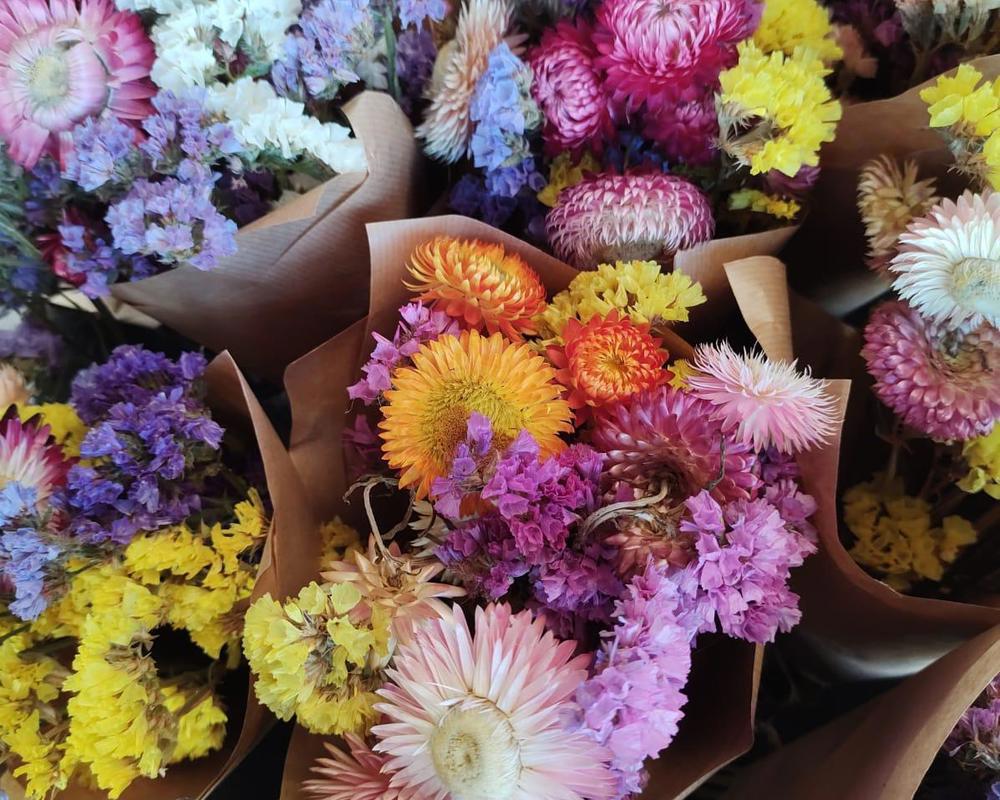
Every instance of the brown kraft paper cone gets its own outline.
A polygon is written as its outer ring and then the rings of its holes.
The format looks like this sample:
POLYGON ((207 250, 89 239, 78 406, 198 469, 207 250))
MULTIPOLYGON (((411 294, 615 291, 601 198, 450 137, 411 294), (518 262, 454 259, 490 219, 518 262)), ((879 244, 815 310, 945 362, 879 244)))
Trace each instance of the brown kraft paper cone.
MULTIPOLYGON (((346 485, 342 435, 349 406, 346 387, 355 381, 372 348, 371 331, 392 336, 399 307, 413 298, 402 282, 414 246, 440 234, 495 242, 520 255, 538 272, 550 295, 566 287, 577 271, 520 240, 477 221, 456 215, 370 224, 368 228, 372 286, 369 316, 290 365, 284 376, 293 416, 290 452, 319 519, 328 519, 335 515, 360 523, 358 509, 350 509, 342 500, 346 485)), ((665 800, 686 796, 718 769, 749 750, 753 739, 753 722, 763 648, 722 637, 704 637, 695 652, 685 716, 676 739, 659 760, 648 764, 652 779, 643 796, 665 800)), ((784 266, 774 258, 749 258, 726 266, 736 297, 751 329, 762 339, 762 345, 778 357, 787 357, 791 340, 784 266)), ((301 787, 317 757, 324 755, 323 738, 298 728, 294 732, 285 765, 281 800, 304 800, 307 796, 301 787)), ((690 355, 691 347, 675 333, 664 342, 672 357, 690 355)), ((822 506, 833 504, 833 494, 818 498, 822 506)))
POLYGON ((911 800, 940 748, 962 714, 1000 671, 1000 627, 994 627, 975 637, 878 698, 790 744, 749 768, 724 798, 732 800, 911 800))
POLYGON ((365 144, 368 173, 345 173, 335 177, 237 232, 238 252, 208 272, 187 265, 144 280, 113 286, 112 295, 212 350, 229 349, 242 367, 277 379, 284 366, 365 314, 368 304, 368 259, 363 226, 370 221, 402 218, 416 213, 423 165, 408 119, 388 95, 366 91, 343 107, 357 137, 365 144))
MULTIPOLYGON (((842 316, 867 303, 888 289, 888 282, 866 267, 864 259, 867 244, 861 219, 856 207, 857 180, 861 167, 872 158, 885 154, 900 159, 913 159, 920 165, 920 178, 937 177, 939 192, 947 196, 958 195, 966 185, 960 177, 948 171, 953 162, 941 132, 930 127, 926 103, 919 96, 920 90, 938 81, 936 77, 893 98, 845 106, 835 140, 823 146, 820 155, 821 175, 810 196, 808 214, 783 255, 791 268, 793 286, 837 316, 842 316)), ((1000 75, 1000 54, 969 61, 988 80, 1000 75)))
MULTIPOLYGON (((266 593, 282 597, 309 579, 302 571, 302 561, 295 560, 312 546, 319 547, 318 527, 305 499, 301 482, 288 453, 229 353, 221 353, 207 368, 208 402, 214 418, 227 428, 242 429, 257 442, 263 465, 273 513, 250 603, 266 593)), ((229 708, 229 735, 222 750, 204 758, 171 765, 163 778, 136 780, 122 796, 122 800, 204 800, 246 756, 274 721, 271 713, 257 702, 252 686, 248 687, 245 708, 229 708)), ((72 786, 57 796, 61 800, 103 800, 107 793, 72 786)), ((0 785, 15 800, 24 795, 8 774, 4 775, 0 785)), ((318 560, 318 549, 311 557, 318 560)))

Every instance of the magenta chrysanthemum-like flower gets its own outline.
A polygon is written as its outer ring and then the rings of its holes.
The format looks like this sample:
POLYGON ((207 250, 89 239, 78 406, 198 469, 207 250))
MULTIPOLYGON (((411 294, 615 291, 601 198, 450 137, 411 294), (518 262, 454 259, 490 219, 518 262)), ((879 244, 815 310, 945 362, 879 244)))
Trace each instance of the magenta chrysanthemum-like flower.
POLYGON ((908 425, 937 440, 964 440, 989 433, 1000 417, 1000 331, 986 323, 971 330, 952 330, 946 325, 930 322, 903 302, 890 301, 875 309, 864 332, 865 344, 861 352, 875 381, 875 393, 908 425))
POLYGON ((348 753, 329 743, 324 743, 330 757, 318 759, 312 770, 318 777, 304 783, 303 788, 318 800, 411 800, 416 796, 408 790, 397 790, 390 787, 391 773, 381 773, 386 758, 373 752, 363 740, 351 732, 344 736, 350 752, 348 753))
POLYGON ((721 71, 736 64, 736 45, 750 36, 758 24, 764 4, 753 0, 674 0, 666 4, 660 0, 603 0, 596 13, 595 43, 600 53, 596 64, 607 73, 607 83, 616 100, 629 110, 637 109, 644 102, 651 108, 700 95, 706 86, 714 85, 721 71))
POLYGON ((644 133, 647 137, 657 142, 667 159, 693 165, 703 165, 712 161, 718 151, 716 145, 719 133, 718 119, 715 106, 714 96, 710 91, 695 99, 661 106, 655 110, 647 110, 644 133))
POLYGON ((389 721, 372 729, 380 741, 373 749, 387 755, 386 769, 393 771, 389 786, 412 789, 417 800, 444 800, 447 796, 491 800, 608 800, 615 796, 613 776, 608 766, 611 753, 581 732, 568 732, 563 723, 579 711, 572 695, 587 677, 588 655, 574 657, 575 641, 558 642, 528 610, 514 615, 506 604, 476 608, 474 635, 460 608, 455 607, 447 618, 421 624, 413 641, 398 648, 377 708, 389 721))
POLYGON ((645 489, 653 495, 666 484, 672 498, 679 501, 714 484, 712 495, 722 500, 748 498, 759 482, 753 471, 755 459, 749 447, 731 441, 724 433, 711 404, 686 392, 666 386, 647 391, 598 413, 592 435, 592 446, 606 454, 605 469, 613 478, 645 489))
POLYGON ((724 429, 734 435, 736 439, 758 451, 772 446, 782 453, 802 452, 829 440, 834 428, 835 401, 826 391, 826 383, 796 370, 795 363, 770 361, 760 352, 737 354, 727 342, 715 345, 703 345, 696 348, 694 365, 698 371, 687 379, 694 395, 711 403, 722 420, 724 429))
POLYGON ((37 417, 21 422, 13 406, 0 422, 0 487, 16 482, 27 488, 35 490, 38 503, 42 505, 57 487, 64 485, 72 463, 52 438, 50 428, 37 417))
POLYGON ((122 119, 141 119, 151 112, 149 99, 156 91, 148 77, 155 56, 154 47, 146 35, 139 17, 131 12, 116 10, 112 0, 22 0, 0 4, 0 137, 6 144, 12 160, 31 168, 43 154, 59 156, 60 142, 79 121, 106 111, 122 119))
POLYGON ((607 95, 593 62, 597 53, 592 44, 590 26, 581 20, 574 24, 561 20, 554 28, 546 29, 541 41, 531 54, 529 64, 534 74, 532 93, 545 117, 543 136, 547 147, 553 154, 567 149, 576 152, 588 145, 599 153, 605 143, 615 136, 607 95))
POLYGON ((604 174, 588 178, 560 193, 558 203, 546 217, 547 234, 554 251, 561 258, 582 269, 594 267, 601 263, 638 260, 666 260, 679 250, 692 247, 711 238, 714 232, 714 220, 708 198, 692 183, 679 177, 657 173, 628 175, 604 174))

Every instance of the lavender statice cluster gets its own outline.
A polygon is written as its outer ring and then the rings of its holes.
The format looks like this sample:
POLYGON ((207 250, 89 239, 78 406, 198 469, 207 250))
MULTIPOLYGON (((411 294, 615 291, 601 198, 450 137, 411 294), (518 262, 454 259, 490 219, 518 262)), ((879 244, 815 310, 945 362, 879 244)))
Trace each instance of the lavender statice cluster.
POLYGON ((980 698, 962 714, 943 746, 943 750, 960 764, 967 771, 994 782, 994 786, 1000 783, 1000 675, 986 687, 980 698))
POLYGON ((44 611, 48 604, 51 565, 61 559, 65 550, 59 546, 59 537, 49 534, 46 523, 37 512, 37 490, 14 480, 0 489, 0 586, 5 594, 12 594, 14 599, 7 607, 10 612, 21 620, 34 620, 44 611))
POLYGON ((156 265, 143 254, 125 254, 85 225, 67 222, 58 226, 61 243, 66 252, 66 264, 65 277, 77 286, 89 297, 100 297, 108 294, 110 285, 122 277, 138 280, 156 273, 156 265))
POLYGON ((396 11, 402 29, 413 28, 421 28, 425 21, 438 22, 444 19, 448 12, 448 3, 444 0, 400 0, 397 5, 396 11))
POLYGON ((15 328, 0 330, 0 359, 7 360, 19 359, 38 360, 50 367, 55 366, 61 358, 63 350, 63 342, 59 336, 30 318, 22 318, 15 328))
POLYGON ((138 134, 135 128, 113 116, 105 117, 90 117, 72 131, 73 146, 69 149, 62 175, 64 179, 74 182, 87 192, 97 191, 107 186, 125 186, 143 172, 142 154, 137 144, 138 134))
POLYGON ((219 452, 223 431, 199 399, 195 382, 204 363, 193 357, 169 366, 161 357, 138 348, 118 348, 105 366, 89 373, 88 381, 74 386, 74 400, 80 403, 80 413, 93 423, 80 448, 84 461, 70 469, 65 490, 52 501, 70 514, 68 533, 84 542, 127 544, 136 533, 180 522, 201 508, 200 497, 207 479, 220 470, 219 452), (111 383, 107 394, 96 395, 90 380, 98 380, 105 374, 111 383), (128 376, 134 376, 136 387, 127 387, 128 376), (164 378, 164 385, 155 387, 156 375, 164 378))
POLYGON ((405 112, 412 115, 421 99, 432 76, 435 62, 438 52, 431 31, 422 28, 404 30, 397 39, 396 60, 396 72, 400 87, 400 104, 405 112))
POLYGON ((180 96, 168 91, 159 92, 152 100, 156 112, 143 120, 142 125, 147 137, 138 146, 149 161, 151 171, 164 175, 175 175, 187 180, 199 172, 207 172, 208 167, 240 152, 241 147, 230 125, 207 111, 205 90, 192 88, 180 96))

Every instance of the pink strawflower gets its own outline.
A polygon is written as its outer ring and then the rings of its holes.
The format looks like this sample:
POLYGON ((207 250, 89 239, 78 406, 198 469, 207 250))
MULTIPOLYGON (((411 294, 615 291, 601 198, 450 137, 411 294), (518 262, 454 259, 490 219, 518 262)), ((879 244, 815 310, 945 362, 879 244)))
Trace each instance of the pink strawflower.
POLYGON ((706 86, 714 86, 721 71, 736 64, 736 45, 751 35, 759 22, 764 4, 753 0, 674 0, 667 4, 660 0, 605 0, 597 9, 594 39, 600 55, 595 63, 607 73, 607 83, 616 101, 627 110, 634 110, 644 103, 652 109, 681 100, 689 100, 701 95, 706 86))
POLYGON ((1000 394, 997 376, 1000 372, 1000 331, 987 323, 970 330, 952 330, 948 325, 928 321, 905 303, 890 300, 875 309, 864 332, 865 344, 861 352, 875 381, 874 391, 906 424, 937 440, 965 440, 989 433, 1000 417, 1000 394))
POLYGON ((70 130, 81 120, 107 112, 121 119, 142 119, 152 111, 149 99, 156 91, 148 76, 155 57, 154 47, 146 35, 139 16, 127 11, 117 11, 112 0, 18 0, 0 4, 0 136, 13 160, 30 169, 43 154, 58 156, 68 142, 70 130))
POLYGON ((722 506, 705 490, 685 503, 691 516, 682 523, 681 528, 696 537, 697 557, 684 569, 673 569, 667 574, 678 589, 682 621, 696 633, 720 630, 728 636, 762 644, 773 641, 777 631, 790 631, 801 618, 797 596, 787 587, 791 569, 801 565, 806 557, 816 551, 816 546, 787 525, 778 509, 765 500, 738 500, 722 506))
POLYGON ((581 269, 593 268, 602 263, 637 260, 669 260, 678 250, 690 248, 711 238, 714 232, 714 219, 708 198, 694 184, 680 177, 658 173, 625 175, 605 174, 589 177, 574 186, 563 189, 556 205, 546 217, 547 235, 556 255, 581 269))
POLYGON ((17 416, 16 408, 11 407, 0 422, 0 487, 15 482, 26 488, 35 489, 37 502, 41 508, 55 489, 63 485, 73 461, 67 458, 60 447, 52 438, 50 428, 36 416, 23 423, 17 416))
POLYGON ((609 107, 609 100, 593 62, 597 52, 592 43, 592 30, 585 21, 580 20, 575 24, 565 21, 558 22, 555 27, 546 29, 538 46, 532 51, 528 62, 533 72, 532 93, 545 117, 543 136, 547 149, 554 154, 566 150, 577 152, 588 146, 597 153, 614 137, 615 131, 609 107))
POLYGON ((528 610, 514 615, 508 605, 477 607, 473 635, 461 609, 454 607, 448 618, 426 622, 417 630, 414 640, 398 649, 385 686, 379 692, 385 700, 375 706, 390 721, 372 728, 379 741, 374 750, 387 755, 386 769, 393 771, 390 787, 411 789, 418 800, 445 800, 448 796, 492 800, 610 800, 615 794, 614 778, 609 768, 610 753, 581 732, 566 732, 563 721, 579 713, 572 695, 587 677, 588 655, 574 657, 575 641, 558 642, 528 610))
POLYGON ((415 796, 408 789, 398 790, 390 786, 391 773, 382 773, 385 757, 372 752, 364 740, 352 733, 347 733, 344 738, 349 748, 349 754, 329 743, 323 743, 330 757, 318 759, 311 771, 320 776, 303 783, 304 790, 319 800, 410 800, 415 796))
POLYGON ((663 105, 656 109, 647 111, 643 133, 658 144, 668 161, 696 165, 709 164, 718 153, 717 143, 719 128, 713 93, 709 91, 694 99, 663 105))
POLYGON ((665 385, 643 393, 598 413, 592 433, 592 445, 605 454, 605 470, 614 479, 643 489, 653 496, 666 485, 671 499, 679 502, 711 485, 713 495, 722 501, 747 497, 758 487, 758 479, 753 472, 755 457, 747 446, 728 440, 711 404, 686 392, 665 385))
POLYGON ((826 383, 796 370, 796 362, 772 361, 759 352, 736 353, 727 342, 714 345, 701 345, 696 349, 693 364, 698 371, 687 379, 692 393, 713 405, 726 431, 733 434, 737 441, 752 446, 757 452, 771 446, 783 453, 801 452, 816 447, 829 439, 835 428, 836 402, 826 391, 826 383))
POLYGON ((583 712, 576 724, 596 741, 610 749, 613 755, 612 766, 619 780, 618 798, 640 793, 645 784, 644 759, 655 757, 671 743, 677 732, 686 698, 683 692, 691 666, 691 635, 677 618, 678 597, 675 587, 655 566, 651 565, 629 582, 624 598, 617 603, 614 613, 616 621, 612 636, 606 640, 598 654, 594 676, 577 690, 576 698, 583 712))

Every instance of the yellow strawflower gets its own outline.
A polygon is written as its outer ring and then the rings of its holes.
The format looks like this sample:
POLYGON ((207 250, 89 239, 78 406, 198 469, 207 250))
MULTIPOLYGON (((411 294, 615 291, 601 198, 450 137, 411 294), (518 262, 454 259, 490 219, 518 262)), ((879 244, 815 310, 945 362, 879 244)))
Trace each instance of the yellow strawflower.
POLYGON ((40 415, 44 423, 48 425, 54 438, 68 456, 79 456, 81 443, 88 430, 70 405, 63 403, 48 403, 37 405, 18 405, 17 410, 19 418, 24 421, 36 415, 40 415))
POLYGON ((828 10, 814 0, 766 0, 760 24, 752 38, 765 53, 781 51, 790 56, 799 48, 810 50, 824 62, 831 63, 843 58, 843 51, 836 41, 828 10))
POLYGON ((768 194, 758 190, 744 189, 732 193, 728 200, 728 206, 730 210, 749 210, 753 212, 767 214, 779 219, 790 220, 794 219, 801 211, 801 205, 793 199, 768 194))
POLYGON ((896 478, 886 484, 878 474, 872 482, 857 484, 843 495, 843 515, 845 523, 856 539, 850 553, 857 562, 875 573, 891 586, 901 591, 922 580, 941 581, 946 565, 953 563, 964 547, 976 541, 977 534, 971 523, 959 516, 946 516, 939 527, 934 526, 931 516, 931 506, 924 499, 905 495, 901 478, 896 478))
POLYGON ((721 90, 718 99, 721 136, 720 145, 727 154, 756 175, 774 169, 793 177, 803 165, 816 166, 821 143, 833 140, 837 123, 842 113, 841 106, 832 96, 824 80, 829 71, 814 53, 799 48, 791 57, 779 51, 766 54, 752 40, 739 44, 739 62, 720 76, 721 90))
POLYGON ((689 389, 688 378, 697 372, 687 359, 676 359, 667 366, 672 373, 672 377, 669 381, 669 385, 675 389, 684 390, 689 389))
POLYGON ((956 484, 965 491, 972 493, 984 491, 992 498, 1000 500, 1000 425, 995 425, 990 434, 967 441, 963 446, 963 454, 970 471, 956 484))
POLYGON ((559 193, 564 189, 575 185, 581 182, 587 173, 600 173, 601 165, 590 153, 586 153, 575 165, 569 152, 562 152, 550 164, 548 184, 537 194, 538 201, 551 208, 557 205, 559 193))

